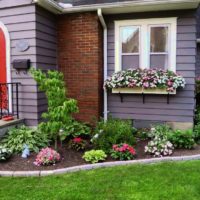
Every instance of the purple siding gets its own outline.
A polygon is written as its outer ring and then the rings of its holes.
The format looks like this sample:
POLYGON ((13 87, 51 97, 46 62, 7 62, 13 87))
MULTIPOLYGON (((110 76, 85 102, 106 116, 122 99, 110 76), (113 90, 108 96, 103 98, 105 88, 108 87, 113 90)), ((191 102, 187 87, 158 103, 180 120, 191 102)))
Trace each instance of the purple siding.
POLYGON ((51 14, 41 9, 36 7, 35 4, 31 4, 32 0, 2 0, 0 3, 1 12, 0 13, 0 21, 4 23, 8 30, 10 35, 11 43, 11 78, 12 82, 20 82, 21 84, 19 96, 20 112, 20 118, 24 118, 27 125, 33 126, 37 125, 37 124, 40 119, 40 114, 46 107, 46 103, 44 95, 38 91, 37 85, 33 79, 30 74, 26 74, 22 73, 18 74, 16 72, 12 67, 12 63, 14 59, 30 59, 33 67, 45 69, 55 69, 56 65, 56 40, 57 40, 55 31, 56 29, 55 18, 53 18, 51 14), (24 52, 19 52, 16 48, 16 44, 20 39, 24 39, 29 42, 30 46, 28 50, 24 52))
POLYGON ((164 121, 187 122, 193 122, 195 101, 194 100, 194 79, 195 75, 196 55, 196 24, 195 11, 191 10, 184 10, 186 11, 166 12, 142 13, 130 14, 116 15, 112 15, 106 16, 106 20, 108 28, 108 74, 111 75, 114 71, 114 20, 137 19, 148 18, 159 17, 157 18, 166 17, 178 17, 177 24, 177 63, 176 68, 178 73, 182 74, 185 78, 187 83, 186 88, 178 91, 177 95, 173 96, 170 96, 170 104, 167 104, 167 97, 163 95, 146 95, 145 100, 145 104, 142 103, 142 95, 124 95, 124 102, 122 103, 118 94, 108 94, 108 111, 112 116, 121 118, 126 119, 132 119, 142 121, 164 121))

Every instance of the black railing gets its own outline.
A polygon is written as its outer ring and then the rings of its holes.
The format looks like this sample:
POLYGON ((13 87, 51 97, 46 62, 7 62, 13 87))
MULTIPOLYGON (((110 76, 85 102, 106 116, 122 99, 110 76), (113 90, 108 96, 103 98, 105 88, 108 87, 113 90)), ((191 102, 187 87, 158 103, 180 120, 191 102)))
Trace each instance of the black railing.
POLYGON ((6 116, 10 116, 15 117, 18 119, 19 119, 19 87, 20 83, 0 83, 0 119, 1 119, 6 116))

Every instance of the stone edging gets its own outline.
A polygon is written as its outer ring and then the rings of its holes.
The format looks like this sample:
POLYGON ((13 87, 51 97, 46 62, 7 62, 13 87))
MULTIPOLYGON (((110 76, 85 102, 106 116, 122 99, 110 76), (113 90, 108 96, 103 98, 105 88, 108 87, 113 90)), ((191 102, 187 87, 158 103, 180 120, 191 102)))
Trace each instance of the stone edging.
POLYGON ((200 154, 196 155, 189 156, 169 157, 156 158, 146 159, 137 160, 125 161, 118 161, 101 163, 93 164, 82 165, 78 166, 65 168, 61 169, 52 170, 44 171, 0 171, 0 176, 3 177, 28 177, 33 176, 38 177, 42 176, 55 175, 73 172, 85 170, 88 170, 100 168, 118 166, 134 164, 148 164, 161 162, 174 161, 179 161, 196 160, 200 160, 200 154))

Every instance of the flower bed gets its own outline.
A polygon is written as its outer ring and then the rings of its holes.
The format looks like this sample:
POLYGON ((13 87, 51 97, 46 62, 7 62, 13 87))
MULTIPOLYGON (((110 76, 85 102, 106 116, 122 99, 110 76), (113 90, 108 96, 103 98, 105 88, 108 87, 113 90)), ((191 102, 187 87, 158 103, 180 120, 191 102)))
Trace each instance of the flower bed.
POLYGON ((166 71, 159 69, 147 69, 143 70, 139 69, 129 69, 127 70, 120 71, 115 73, 105 81, 104 86, 105 88, 109 90, 113 90, 113 93, 117 93, 121 90, 123 94, 123 89, 127 89, 129 90, 124 90, 124 92, 131 93, 167 93, 165 94, 171 93, 175 94, 177 88, 184 88, 186 83, 184 78, 180 75, 168 70, 166 71), (156 91, 155 89, 161 89, 156 91))

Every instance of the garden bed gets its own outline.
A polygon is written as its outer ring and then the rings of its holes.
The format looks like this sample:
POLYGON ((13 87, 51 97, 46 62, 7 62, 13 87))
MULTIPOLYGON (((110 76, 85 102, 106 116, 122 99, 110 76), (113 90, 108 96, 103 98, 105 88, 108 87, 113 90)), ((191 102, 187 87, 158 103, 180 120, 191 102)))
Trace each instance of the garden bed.
MULTIPOLYGON (((13 155, 8 161, 2 162, 0 164, 0 171, 28 171, 47 170, 51 170, 82 165, 85 164, 89 164, 82 159, 83 153, 84 152, 78 152, 74 150, 70 149, 67 148, 67 146, 63 146, 63 148, 59 148, 59 152, 61 153, 62 157, 62 158, 61 162, 51 166, 36 166, 32 163, 35 161, 36 154, 32 153, 30 157, 26 159, 20 157, 22 156, 18 155, 13 155)), ((146 154, 145 155, 144 149, 145 145, 147 145, 148 141, 146 140, 140 140, 135 147, 137 154, 136 160, 143 159, 148 159, 153 158, 153 156, 146 154)), ((176 149, 172 155, 173 156, 182 156, 195 155, 200 154, 200 145, 197 145, 194 149, 190 150, 182 149, 176 149)), ((108 157, 105 162, 114 161, 116 161, 115 160, 109 157, 108 157)))

